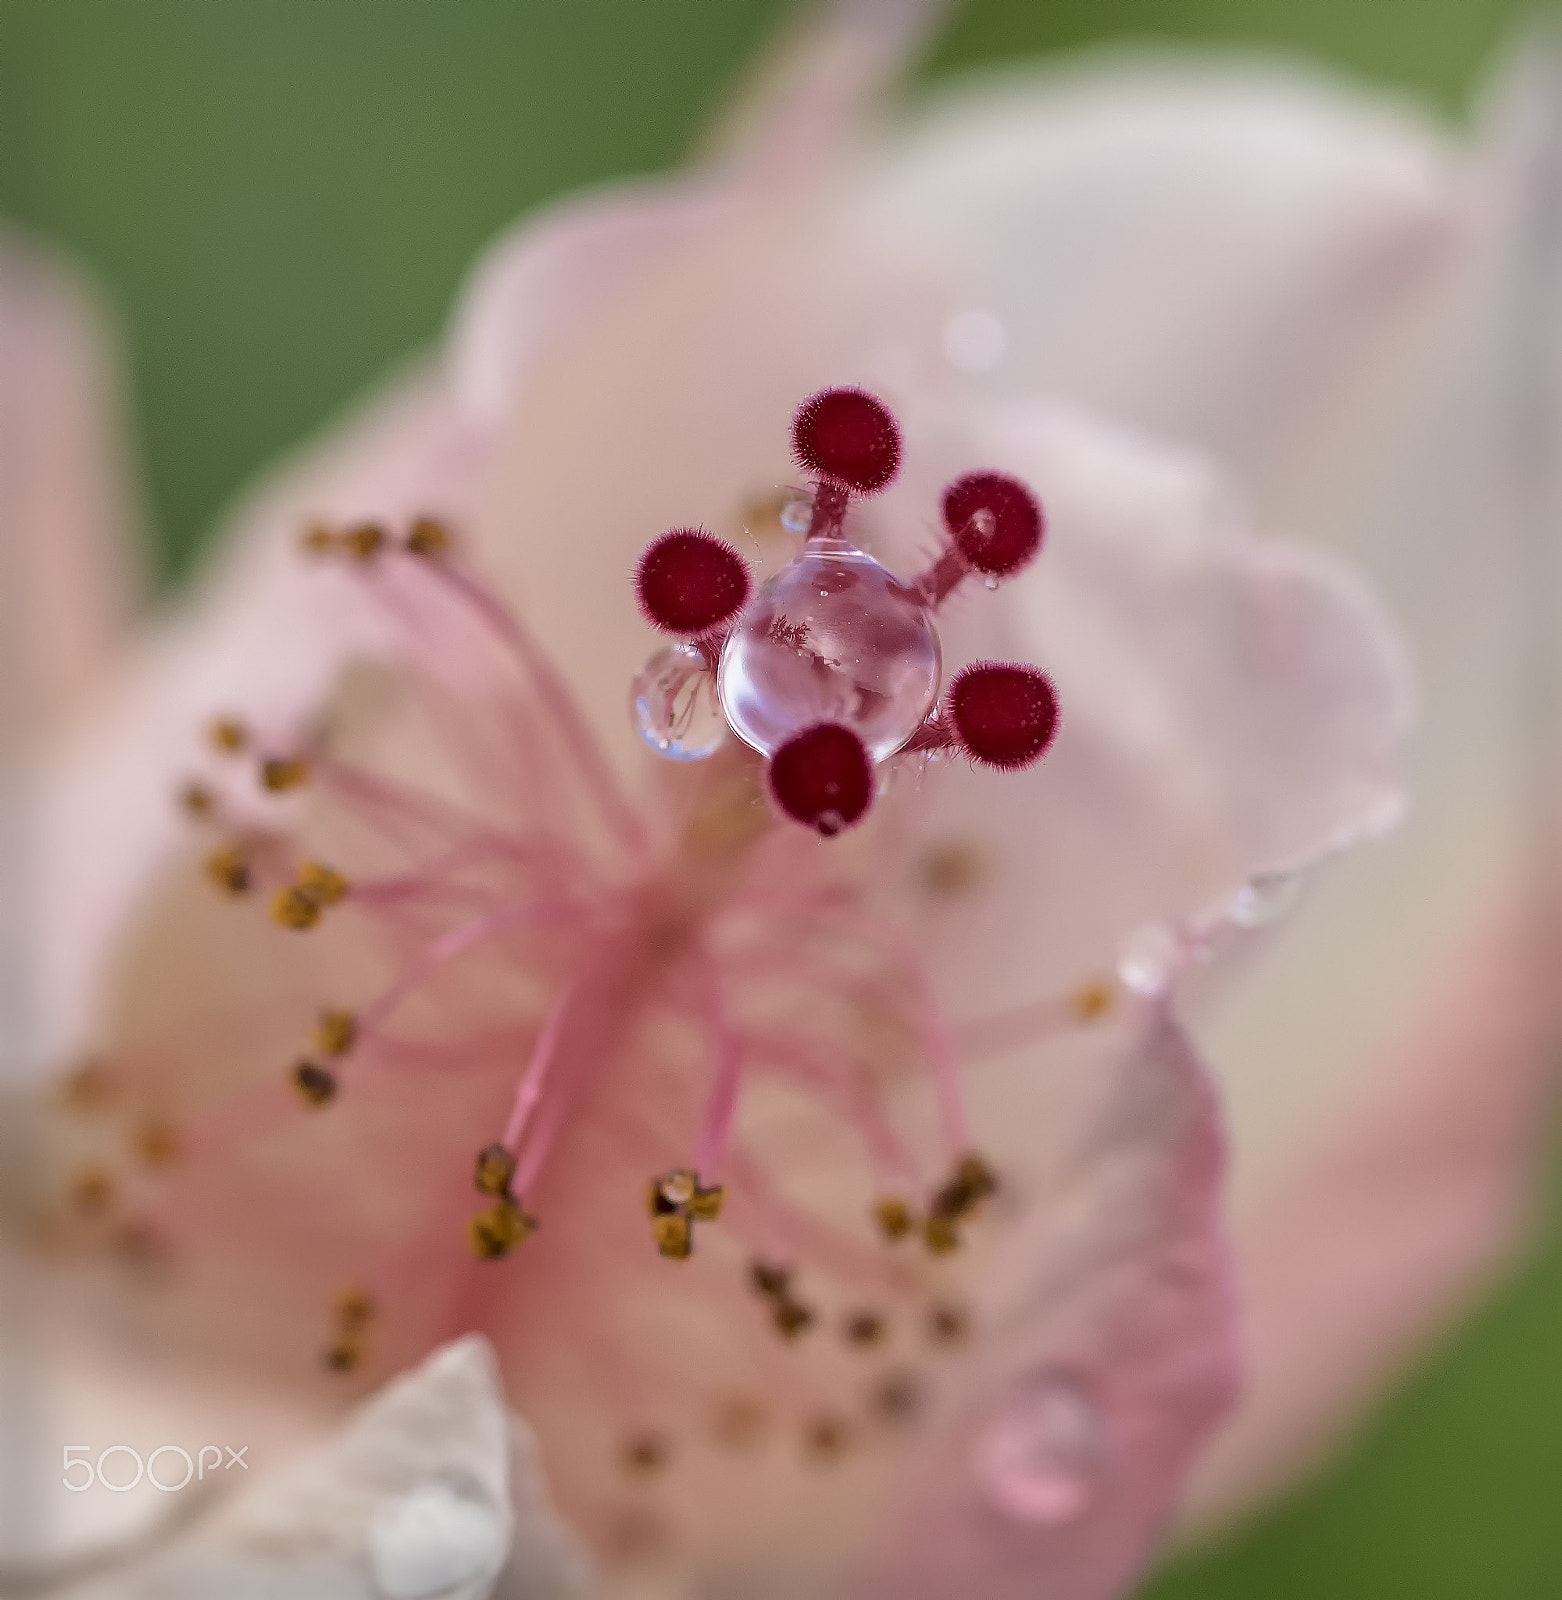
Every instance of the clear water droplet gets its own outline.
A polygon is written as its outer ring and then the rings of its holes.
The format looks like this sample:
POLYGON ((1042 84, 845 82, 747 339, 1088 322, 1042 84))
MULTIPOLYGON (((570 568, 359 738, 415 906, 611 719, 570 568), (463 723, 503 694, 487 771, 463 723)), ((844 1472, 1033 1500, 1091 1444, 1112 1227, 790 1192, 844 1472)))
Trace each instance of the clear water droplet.
POLYGON ((1255 874, 1234 896, 1228 909, 1229 920, 1241 927, 1255 928, 1272 924, 1282 919, 1295 907, 1303 887, 1302 874, 1277 872, 1255 874))
POLYGON ((725 644, 718 672, 719 699, 734 732, 766 756, 798 732, 823 722, 840 722, 857 733, 876 762, 898 750, 923 722, 936 697, 941 671, 939 640, 921 595, 845 539, 812 540, 794 560, 759 588, 725 644))
POLYGON ((1082 1378, 1060 1369, 1045 1369, 1022 1383, 979 1431, 972 1449, 972 1466, 982 1490, 999 1510, 1020 1522, 1057 1526, 1076 1520, 1093 1505, 1107 1460, 1109 1442, 1106 1421, 1099 1403, 1082 1378))
POLYGON ((1121 981, 1133 993, 1146 997, 1155 997, 1165 993, 1178 963, 1179 946, 1174 932, 1163 924, 1150 924, 1139 929, 1125 941, 1120 953, 1118 970, 1121 981))
POLYGON ((984 587, 990 591, 996 591, 1000 586, 998 577, 988 576, 984 581, 984 587))
POLYGON ((839 812, 827 810, 820 813, 815 822, 815 827, 820 834, 826 837, 832 837, 840 833, 845 825, 844 819, 839 812))
POLYGON ((631 688, 631 713, 642 738, 657 753, 674 760, 687 761, 706 759, 722 745, 728 729, 715 692, 714 678, 700 651, 690 644, 676 644, 656 653, 637 676, 631 688))
POLYGON ((436 1482, 421 1485, 390 1500, 375 1516, 368 1529, 368 1559, 378 1591, 391 1600, 425 1600, 481 1576, 497 1574, 506 1554, 505 1530, 495 1508, 465 1495, 449 1484, 436 1482))
POLYGON ((788 532, 796 534, 806 534, 812 522, 813 506, 811 499, 803 497, 787 501, 781 511, 779 519, 782 527, 788 532))

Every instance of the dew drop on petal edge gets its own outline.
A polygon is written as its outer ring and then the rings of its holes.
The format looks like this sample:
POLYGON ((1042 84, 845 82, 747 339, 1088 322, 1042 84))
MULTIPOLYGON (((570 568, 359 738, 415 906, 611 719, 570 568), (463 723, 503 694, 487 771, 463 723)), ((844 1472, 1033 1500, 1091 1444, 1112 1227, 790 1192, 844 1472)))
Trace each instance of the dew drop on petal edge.
POLYGON ((1107 1464, 1109 1438, 1102 1409, 1082 1379, 1061 1370, 1043 1370, 1020 1384, 978 1431, 972 1447, 971 1466, 982 1492, 997 1509, 1018 1522, 1055 1526, 1072 1522, 1091 1509, 1107 1464))

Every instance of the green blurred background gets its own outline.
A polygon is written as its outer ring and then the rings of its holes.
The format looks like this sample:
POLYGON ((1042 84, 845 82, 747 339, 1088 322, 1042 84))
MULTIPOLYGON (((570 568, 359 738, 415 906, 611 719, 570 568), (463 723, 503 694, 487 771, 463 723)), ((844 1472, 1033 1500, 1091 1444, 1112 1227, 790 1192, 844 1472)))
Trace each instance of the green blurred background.
MULTIPOLYGON (((674 163, 785 8, 780 0, 0 0, 0 212, 70 246, 105 284, 122 318, 147 495, 166 577, 177 575, 244 480, 435 333, 473 252, 517 214, 566 188, 674 163)), ((1533 1264, 1382 1405, 1346 1458, 1321 1480, 1217 1549, 1183 1561, 1151 1587, 1146 1600, 1517 1600, 1562 1594, 1562 1246, 1551 1227, 1533 1264)), ((1457 119, 1527 8, 1504 0, 970 0, 936 46, 929 74, 1109 40, 1171 40, 1288 48, 1420 97, 1457 119)))

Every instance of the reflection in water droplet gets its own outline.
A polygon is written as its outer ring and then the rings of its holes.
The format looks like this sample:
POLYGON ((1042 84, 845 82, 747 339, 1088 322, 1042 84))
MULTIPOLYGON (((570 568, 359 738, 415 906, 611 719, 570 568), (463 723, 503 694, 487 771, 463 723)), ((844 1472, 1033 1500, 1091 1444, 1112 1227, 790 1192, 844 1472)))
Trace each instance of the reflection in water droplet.
POLYGON ((1230 920, 1242 927, 1254 928, 1278 922, 1294 908, 1301 894, 1303 881, 1300 873, 1260 873, 1253 876, 1235 895, 1228 909, 1230 920))
POLYGON ((796 534, 806 534, 811 525, 813 510, 812 502, 806 498, 798 498, 789 501, 784 505, 780 515, 781 526, 789 532, 796 534))
POLYGON ((1088 1510, 1095 1498, 1108 1455, 1108 1433, 1101 1407, 1082 1379, 1060 1368, 1046 1369, 1024 1382, 980 1430, 972 1448, 971 1465, 981 1488, 997 1508, 1014 1519, 1033 1524, 1058 1525, 1075 1520, 1088 1510))
POLYGON ((1140 928, 1125 941, 1119 957, 1119 976, 1126 988, 1140 996, 1155 997, 1166 991, 1176 967, 1178 955, 1178 942, 1172 930, 1162 924, 1151 924, 1140 928))
POLYGON ((688 644, 676 644, 656 653, 637 676, 631 688, 631 711, 639 732, 652 749, 669 758, 684 761, 703 759, 713 754, 725 740, 727 729, 716 695, 714 677, 699 650, 688 644))

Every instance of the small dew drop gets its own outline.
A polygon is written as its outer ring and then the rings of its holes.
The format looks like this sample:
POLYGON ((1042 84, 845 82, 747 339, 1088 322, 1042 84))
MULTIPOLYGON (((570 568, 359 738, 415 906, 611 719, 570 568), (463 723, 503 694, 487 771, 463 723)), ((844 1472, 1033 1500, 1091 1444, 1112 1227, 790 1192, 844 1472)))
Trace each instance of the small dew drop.
POLYGON ((990 591, 996 591, 999 587, 999 579, 993 576, 989 576, 984 579, 984 587, 990 591))
POLYGON ((980 1488, 997 1509, 1017 1521, 1034 1525, 1060 1526, 1080 1518, 1094 1503, 1108 1456, 1108 1433, 1101 1407, 1082 1380, 1066 1371, 1048 1368, 1022 1384, 980 1430, 972 1447, 971 1464, 980 1488))
POLYGON ((657 753, 676 761, 703 760, 716 752, 726 738, 727 726, 716 695, 715 678, 698 649, 688 644, 676 644, 655 654, 635 679, 631 691, 631 713, 636 726, 645 742, 657 753))
POLYGON ((944 322, 941 341, 946 361, 959 371, 975 374, 991 371, 1002 362, 1007 346, 1007 334, 1002 322, 993 312, 969 307, 956 312, 944 322))
POLYGON ((425 1600, 485 1574, 497 1574, 506 1553, 506 1533, 494 1508, 459 1492, 449 1484, 435 1482, 421 1485, 392 1499, 375 1516, 368 1529, 368 1556, 377 1589, 388 1600, 425 1600))
POLYGON ((1295 906, 1301 895, 1303 881, 1300 873, 1256 873, 1235 895, 1228 909, 1229 920, 1241 927, 1255 928, 1272 924, 1284 918, 1295 906))
POLYGON ((1137 995, 1151 998, 1164 994, 1176 968, 1179 953, 1177 939, 1171 929, 1162 924, 1150 924, 1141 928, 1124 943, 1119 960, 1119 976, 1125 987, 1137 995))
POLYGON ((839 812, 832 810, 826 810, 818 815, 815 825, 818 832, 825 837, 832 837, 840 833, 845 825, 844 819, 839 812))
POLYGON ((812 522, 813 508, 812 501, 804 497, 788 501, 782 508, 779 519, 782 527, 787 531, 794 534, 807 534, 812 522))

